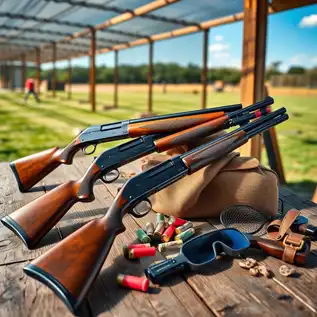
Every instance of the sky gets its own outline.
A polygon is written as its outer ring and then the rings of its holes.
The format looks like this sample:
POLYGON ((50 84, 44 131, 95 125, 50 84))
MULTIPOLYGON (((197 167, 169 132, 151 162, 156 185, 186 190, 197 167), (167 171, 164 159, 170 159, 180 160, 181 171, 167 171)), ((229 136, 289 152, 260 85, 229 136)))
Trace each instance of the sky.
MULTIPOLYGON (((317 4, 270 15, 268 19, 266 65, 270 65, 272 62, 281 61, 282 63, 280 67, 281 71, 287 71, 291 65, 295 65, 302 66, 306 68, 317 67, 317 4)), ((243 26, 242 22, 237 22, 231 24, 217 27, 210 29, 209 36, 208 63, 210 67, 232 67, 241 68, 243 26)), ((197 33, 186 36, 157 42, 154 43, 154 62, 176 62, 182 65, 186 65, 190 63, 198 65, 202 65, 202 44, 203 38, 202 33, 197 33)), ((145 64, 148 60, 148 47, 146 45, 119 51, 119 64, 130 64, 134 65, 145 64)), ((96 59, 96 66, 105 65, 112 68, 114 64, 114 55, 111 51, 110 53, 98 55, 96 59)), ((72 60, 72 65, 88 67, 89 62, 87 57, 72 60)), ((66 67, 66 62, 58 62, 56 67, 66 67)), ((43 64, 43 69, 52 68, 52 63, 43 64)))

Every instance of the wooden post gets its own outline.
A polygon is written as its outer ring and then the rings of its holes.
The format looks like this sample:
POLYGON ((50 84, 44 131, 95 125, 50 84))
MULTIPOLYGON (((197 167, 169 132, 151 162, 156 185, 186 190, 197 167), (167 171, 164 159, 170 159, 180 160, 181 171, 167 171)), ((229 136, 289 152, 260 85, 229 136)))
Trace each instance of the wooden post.
POLYGON ((202 91, 201 108, 204 109, 206 108, 207 102, 207 93, 208 73, 208 43, 209 33, 209 29, 207 29, 203 31, 203 61, 201 77, 202 87, 202 91))
POLYGON ((91 37, 90 52, 90 95, 91 111, 94 112, 96 111, 95 94, 95 61, 96 43, 95 30, 94 28, 90 28, 91 37))
POLYGON ((54 99, 56 96, 56 43, 53 43, 52 46, 52 61, 53 65, 52 76, 52 95, 54 99))
POLYGON ((24 93, 25 91, 26 72, 26 71, 25 54, 22 54, 21 57, 21 92, 24 93))
POLYGON ((148 102, 147 111, 148 113, 152 113, 152 97, 153 79, 153 41, 150 41, 149 46, 149 57, 148 76, 148 102))
MULTIPOLYGON (((265 66, 266 44, 267 21, 268 7, 268 2, 261 0, 244 0, 244 22, 243 45, 242 78, 241 76, 241 101, 245 107, 246 106, 260 100, 264 97, 264 82, 265 66)), ((248 143, 241 147, 240 151, 243 156, 252 156, 260 160, 261 158, 261 136, 255 136, 248 143)))
POLYGON ((115 63, 114 68, 114 108, 117 108, 118 106, 118 88, 119 80, 118 63, 118 50, 115 50, 114 53, 114 65, 115 63))
POLYGON ((39 64, 41 64, 40 57, 40 49, 38 48, 36 48, 36 91, 39 96, 40 92, 40 84, 41 84, 40 80, 40 76, 41 68, 40 70, 41 65, 39 64))
POLYGON ((68 98, 70 101, 72 93, 71 88, 71 84, 72 72, 71 59, 69 59, 68 72, 68 98))
POLYGON ((14 91, 15 79, 15 68, 13 62, 11 62, 10 69, 10 87, 11 91, 14 91))

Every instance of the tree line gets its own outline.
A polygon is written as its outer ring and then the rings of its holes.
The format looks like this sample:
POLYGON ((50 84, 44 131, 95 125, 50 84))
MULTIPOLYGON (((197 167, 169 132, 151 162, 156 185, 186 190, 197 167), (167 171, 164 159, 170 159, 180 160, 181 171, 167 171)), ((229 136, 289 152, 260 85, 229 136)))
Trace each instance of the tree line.
MULTIPOLYGON (((183 66, 176 63, 155 63, 153 66, 153 83, 201 83, 201 67, 193 64, 188 64, 187 66, 183 66)), ((123 64, 119 66, 119 83, 147 83, 148 68, 148 64, 138 65, 129 65, 123 64)), ((229 67, 223 67, 215 68, 213 67, 208 69, 208 82, 212 83, 219 80, 229 84, 237 84, 240 82, 241 74, 241 70, 229 67)), ((114 71, 113 67, 104 66, 96 67, 96 83, 114 83, 114 71)), ((89 68, 76 66, 72 68, 72 83, 85 83, 89 82, 89 68)), ((267 66, 266 73, 266 80, 269 80, 272 76, 277 75, 284 74, 280 69, 281 62, 277 61, 267 66)), ((288 74, 301 75, 308 74, 311 72, 316 72, 316 69, 308 70, 300 66, 293 65, 284 73, 288 74)), ((68 76, 68 72, 67 68, 64 69, 60 68, 56 70, 57 81, 67 81, 68 76)), ((52 69, 41 71, 41 78, 44 79, 50 80, 52 76, 52 69)), ((35 72, 34 69, 29 69, 28 76, 35 76, 35 72)))

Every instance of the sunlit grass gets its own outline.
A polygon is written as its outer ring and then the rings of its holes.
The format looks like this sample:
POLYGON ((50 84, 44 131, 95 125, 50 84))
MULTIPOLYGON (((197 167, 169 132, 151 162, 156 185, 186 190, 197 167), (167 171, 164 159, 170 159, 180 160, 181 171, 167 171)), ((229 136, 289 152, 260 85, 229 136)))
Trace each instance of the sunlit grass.
MULTIPOLYGON (((55 146, 64 146, 70 142, 78 131, 90 125, 106 123, 135 117, 138 113, 146 111, 147 97, 145 93, 134 93, 120 92, 119 97, 119 109, 113 110, 104 110, 103 106, 111 106, 113 101, 113 93, 97 93, 97 113, 91 113, 89 103, 78 103, 79 99, 88 101, 87 93, 73 93, 73 100, 66 100, 66 94, 59 92, 56 99, 41 96, 42 101, 38 106, 32 99, 27 106, 22 101, 22 94, 10 93, 0 93, 0 161, 8 161, 55 146)), ((286 105, 290 117, 288 121, 277 127, 278 138, 287 180, 296 187, 305 188, 305 192, 312 191, 317 181, 317 98, 310 96, 275 96, 274 108, 286 105)), ((188 93, 155 93, 153 103, 154 107, 153 111, 158 114, 162 114, 196 109, 200 107, 200 95, 188 93)), ((233 92, 227 93, 213 93, 208 96, 208 107, 239 103, 239 95, 233 92)), ((106 148, 119 142, 110 142, 98 147, 97 154, 106 148)), ((267 162, 265 153, 263 153, 264 163, 267 162)))

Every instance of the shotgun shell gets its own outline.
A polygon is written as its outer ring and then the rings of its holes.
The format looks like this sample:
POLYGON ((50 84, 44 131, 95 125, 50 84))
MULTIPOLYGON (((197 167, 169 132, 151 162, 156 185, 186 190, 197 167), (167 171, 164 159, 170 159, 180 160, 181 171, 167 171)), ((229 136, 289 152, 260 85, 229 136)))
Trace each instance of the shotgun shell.
POLYGON ((157 238, 161 238, 162 234, 164 233, 165 227, 165 223, 166 222, 162 221, 158 223, 156 227, 154 232, 153 237, 157 238))
POLYGON ((189 221, 187 222, 183 225, 179 227, 178 226, 175 230, 175 232, 178 236, 181 232, 187 231, 186 230, 193 227, 193 223, 189 221))
POLYGON ((123 253, 126 258, 128 258, 129 254, 129 250, 136 248, 138 248, 151 247, 150 243, 146 243, 144 244, 134 244, 124 245, 123 248, 123 253))
POLYGON ((129 250, 129 259, 133 259, 145 257, 150 256, 155 256, 156 252, 156 251, 155 247, 146 247, 144 248, 137 248, 129 250))
POLYGON ((147 223, 146 224, 146 229, 145 227, 146 231, 145 229, 147 235, 150 237, 153 236, 154 232, 154 227, 153 223, 149 222, 147 223))
POLYGON ((167 242, 170 241, 170 240, 174 234, 175 230, 175 226, 173 224, 169 226, 164 232, 161 238, 161 239, 163 242, 167 242))
POLYGON ((180 240, 184 242, 194 235, 195 231, 194 228, 190 228, 176 236, 175 239, 176 241, 180 240))
POLYGON ((149 280, 145 277, 139 277, 130 275, 118 274, 116 279, 118 284, 125 287, 132 289, 143 291, 143 292, 147 292, 149 285, 149 280))
POLYGON ((136 232, 137 238, 143 243, 149 243, 151 240, 149 236, 147 236, 147 234, 141 229, 137 229, 136 232))
POLYGON ((166 243, 162 243, 158 245, 158 251, 161 252, 162 252, 169 249, 178 248, 183 244, 183 241, 181 240, 177 240, 175 241, 171 241, 166 243))
POLYGON ((159 213, 157 213, 156 216, 156 227, 159 223, 164 222, 165 222, 165 216, 163 214, 159 213))
POLYGON ((170 224, 174 224, 175 227, 181 226, 185 224, 187 221, 183 219, 172 216, 170 216, 168 223, 170 224))

